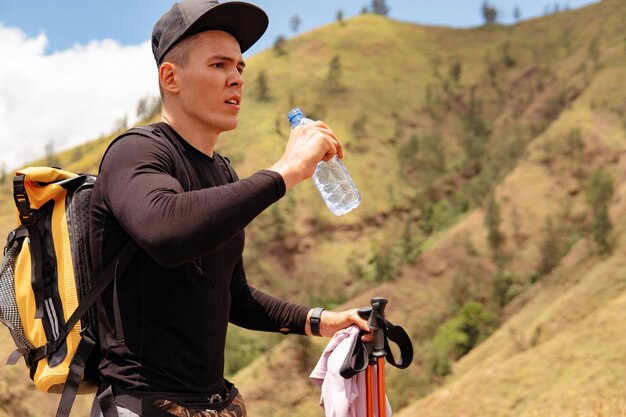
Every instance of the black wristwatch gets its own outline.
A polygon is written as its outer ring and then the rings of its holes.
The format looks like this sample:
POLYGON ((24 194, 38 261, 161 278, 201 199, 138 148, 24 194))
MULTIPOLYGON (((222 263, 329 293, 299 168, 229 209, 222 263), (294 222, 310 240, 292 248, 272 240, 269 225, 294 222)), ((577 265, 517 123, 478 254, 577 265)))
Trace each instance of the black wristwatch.
POLYGON ((312 335, 317 336, 321 336, 320 331, 321 314, 325 309, 320 307, 316 307, 312 309, 312 312, 310 318, 310 326, 312 335))

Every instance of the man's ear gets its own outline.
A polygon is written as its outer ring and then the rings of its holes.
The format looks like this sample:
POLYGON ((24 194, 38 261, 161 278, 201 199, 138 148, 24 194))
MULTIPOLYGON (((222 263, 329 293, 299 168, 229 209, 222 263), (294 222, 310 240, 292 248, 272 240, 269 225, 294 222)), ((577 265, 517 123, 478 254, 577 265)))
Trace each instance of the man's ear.
POLYGON ((177 84, 176 73, 177 67, 173 64, 166 61, 159 66, 159 82, 163 90, 168 92, 174 94, 178 93, 179 87, 177 84))

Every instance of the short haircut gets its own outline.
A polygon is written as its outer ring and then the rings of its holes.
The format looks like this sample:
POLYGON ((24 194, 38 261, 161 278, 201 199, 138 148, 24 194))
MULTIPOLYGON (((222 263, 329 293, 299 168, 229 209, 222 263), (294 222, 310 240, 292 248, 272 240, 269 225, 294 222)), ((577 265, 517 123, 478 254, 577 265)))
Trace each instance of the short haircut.
MULTIPOLYGON (((169 62, 173 64, 181 67, 185 66, 188 60, 190 50, 197 38, 200 33, 183 39, 174 45, 166 54, 163 58, 163 62, 169 62)), ((165 96, 159 80, 159 90, 162 101, 165 96)))
POLYGON ((199 33, 183 39, 174 45, 166 54, 163 58, 163 62, 167 61, 180 66, 184 66, 186 63, 189 56, 189 50, 193 45, 200 34, 199 33))

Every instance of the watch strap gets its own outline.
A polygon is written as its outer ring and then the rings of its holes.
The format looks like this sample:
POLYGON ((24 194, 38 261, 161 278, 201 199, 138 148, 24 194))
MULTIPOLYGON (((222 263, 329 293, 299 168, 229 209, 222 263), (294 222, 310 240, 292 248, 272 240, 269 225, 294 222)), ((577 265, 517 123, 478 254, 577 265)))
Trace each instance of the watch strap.
POLYGON ((322 313, 325 309, 321 307, 316 307, 311 310, 313 311, 312 312, 310 318, 310 326, 312 335, 317 336, 321 336, 320 331, 321 315, 322 313))

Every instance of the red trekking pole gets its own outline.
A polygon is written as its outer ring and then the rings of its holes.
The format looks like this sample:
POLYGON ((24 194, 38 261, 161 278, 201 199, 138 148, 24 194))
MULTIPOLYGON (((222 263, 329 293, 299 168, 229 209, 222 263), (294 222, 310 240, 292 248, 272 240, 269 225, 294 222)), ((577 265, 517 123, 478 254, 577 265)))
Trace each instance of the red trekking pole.
POLYGON ((384 298, 380 297, 371 298, 371 308, 364 308, 359 310, 359 314, 364 318, 368 318, 368 325, 373 331, 374 339, 369 356, 369 361, 366 373, 366 401, 367 417, 374 417, 374 379, 376 380, 377 417, 386 417, 385 365, 385 361, 387 354, 385 347, 385 333, 386 325, 384 315, 385 307, 388 301, 384 298), (374 370, 376 368, 378 375, 374 378, 374 370))
MULTIPOLYGON (((371 301, 371 306, 358 309, 359 316, 368 321, 368 325, 373 333, 373 342, 364 343, 360 338, 356 339, 349 355, 347 355, 340 369, 340 375, 348 380, 360 372, 366 371, 366 403, 367 417, 374 417, 375 397, 377 401, 377 417, 386 417, 387 406, 385 382, 385 361, 399 369, 405 369, 411 364, 413 357, 413 349, 411 341, 408 335, 401 326, 397 326, 385 319, 385 307, 388 301, 381 297, 373 297, 371 301), (398 358, 394 357, 394 351, 389 346, 389 342, 395 343, 400 353, 398 358), (376 393, 373 391, 376 383, 376 393), (377 375, 373 375, 376 369, 377 375)), ((365 331, 361 331, 360 336, 364 335, 365 331)))

